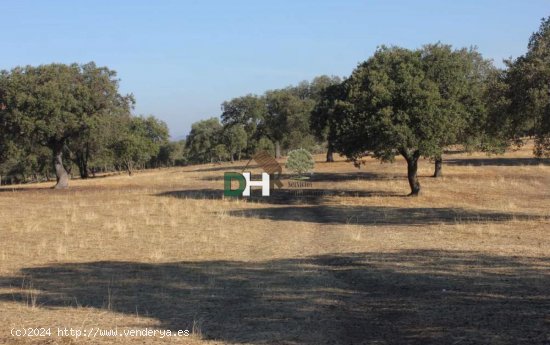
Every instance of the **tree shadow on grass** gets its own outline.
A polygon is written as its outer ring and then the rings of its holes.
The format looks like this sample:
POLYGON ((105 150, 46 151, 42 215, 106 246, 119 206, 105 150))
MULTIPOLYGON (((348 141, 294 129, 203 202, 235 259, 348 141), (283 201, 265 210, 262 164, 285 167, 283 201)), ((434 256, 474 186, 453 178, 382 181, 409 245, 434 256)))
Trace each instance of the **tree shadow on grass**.
MULTIPOLYGON (((379 173, 357 170, 359 171, 347 173, 315 173, 311 175, 310 182, 342 182, 353 181, 368 180, 383 181, 397 179, 401 179, 404 177, 400 175, 389 174, 385 173, 379 173)), ((289 175, 288 178, 292 178, 292 175, 289 175)))
MULTIPOLYGON (((384 181, 398 179, 406 179, 406 175, 399 175, 380 173, 361 171, 345 173, 328 173, 316 172, 310 175, 307 175, 308 179, 304 181, 313 183, 320 182, 332 182, 336 183, 338 182, 359 181, 363 180, 378 181, 384 181)), ((201 180, 210 181, 224 181, 224 177, 221 173, 219 176, 206 176, 201 178, 201 180)), ((297 176, 294 174, 282 174, 280 178, 284 180, 288 180, 297 176)))
POLYGON ((229 215, 237 217, 266 219, 276 221, 290 221, 309 222, 323 224, 347 224, 370 225, 421 226, 439 224, 472 223, 497 222, 516 220, 545 220, 549 217, 516 213, 504 213, 496 211, 474 210, 469 210, 461 208, 432 208, 410 207, 368 206, 361 206, 313 205, 315 206, 291 207, 277 207, 245 209, 230 211, 229 215))
MULTIPOLYGON (((247 169, 253 169, 258 168, 258 164, 241 165, 243 164, 236 165, 230 164, 232 165, 224 164, 223 165, 212 167, 207 167, 192 169, 188 171, 193 172, 206 172, 227 171, 239 171, 239 172, 246 168, 247 169)), ((192 164, 191 166, 187 166, 192 168, 192 164)))
POLYGON ((472 158, 450 159, 444 159, 444 163, 453 166, 525 166, 550 165, 550 159, 526 158, 495 158, 489 157, 487 158, 472 158))
POLYGON ((53 185, 50 187, 34 187, 36 186, 30 187, 17 187, 5 186, 3 185, 0 189, 0 193, 6 193, 13 192, 11 193, 20 192, 34 192, 32 193, 40 192, 53 191, 53 185))
MULTIPOLYGON (((161 327, 173 330, 190 329, 194 323, 199 326, 204 339, 236 344, 434 344, 549 344, 550 262, 547 258, 519 258, 486 255, 478 252, 409 250, 400 252, 335 254, 293 259, 283 259, 259 262, 217 261, 161 263, 117 262, 110 261, 60 264, 22 269, 19 275, 0 279, 0 288, 21 287, 23 278, 39 291, 37 303, 42 308, 75 308, 79 306, 106 309, 110 297, 111 311, 132 315, 136 313, 157 319, 161 327)), ((25 303, 26 292, 0 294, 0 300, 25 303)))
MULTIPOLYGON (((310 188, 284 188, 282 189, 272 189, 268 198, 261 195, 261 190, 251 190, 251 197, 241 198, 253 203, 276 204, 319 204, 328 198, 333 197, 371 197, 375 196, 392 197, 405 197, 402 195, 385 191, 369 191, 347 190, 330 190, 310 188)), ((217 189, 197 189, 195 190, 167 191, 157 194, 157 196, 178 198, 181 199, 224 199, 223 190, 217 189)))
MULTIPOLYGON (((228 211, 228 214, 234 217, 266 219, 276 221, 284 221, 307 222, 322 224, 392 225, 398 226, 421 226, 439 224, 472 223, 502 222, 515 220, 519 221, 546 220, 550 218, 534 214, 503 212, 488 210, 472 210, 461 208, 439 207, 402 207, 380 206, 358 206, 325 204, 333 197, 357 198, 368 197, 385 197, 404 198, 407 196, 384 191, 328 190, 312 189, 273 189, 269 197, 263 197, 260 190, 253 190, 251 197, 241 198, 251 203, 278 205, 273 207, 248 208, 228 211)), ((157 196, 185 199, 224 199, 223 191, 216 189, 196 189, 198 190, 170 191, 157 194, 157 196)))

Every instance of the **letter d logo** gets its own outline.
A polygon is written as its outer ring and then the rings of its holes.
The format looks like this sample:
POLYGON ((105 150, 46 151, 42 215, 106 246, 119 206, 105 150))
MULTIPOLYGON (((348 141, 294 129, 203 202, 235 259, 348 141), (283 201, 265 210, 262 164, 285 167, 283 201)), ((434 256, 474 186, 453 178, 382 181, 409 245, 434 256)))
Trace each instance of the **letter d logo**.
POLYGON ((228 196, 235 197, 241 196, 246 187, 247 183, 244 176, 241 174, 233 172, 224 172, 224 196, 228 196), (231 184, 232 180, 237 180, 239 184, 238 188, 234 190, 231 189, 231 184))

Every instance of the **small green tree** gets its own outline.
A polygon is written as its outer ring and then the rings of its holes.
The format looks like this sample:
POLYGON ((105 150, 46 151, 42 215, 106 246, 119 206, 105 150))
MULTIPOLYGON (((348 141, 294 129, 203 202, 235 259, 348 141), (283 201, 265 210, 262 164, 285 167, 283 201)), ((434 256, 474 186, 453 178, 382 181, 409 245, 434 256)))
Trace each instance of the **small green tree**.
POLYGON ((272 141, 265 137, 261 137, 258 141, 256 146, 256 150, 255 153, 262 152, 260 151, 265 151, 273 155, 275 151, 275 147, 272 141))
POLYGON ((172 167, 176 165, 184 159, 184 152, 185 142, 181 141, 176 142, 172 141, 164 144, 160 147, 159 153, 154 159, 156 166, 172 167))
POLYGON ((298 88, 287 88, 283 89, 267 91, 265 95, 265 99, 267 111, 265 121, 261 124, 260 129, 262 135, 268 137, 275 145, 275 152, 276 158, 281 158, 281 148, 290 149, 298 147, 303 147, 314 140, 313 136, 309 133, 309 116, 315 104, 314 100, 301 95, 298 88))
POLYGON ((225 128, 224 131, 223 140, 226 148, 228 149, 230 158, 233 163, 236 154, 236 159, 240 161, 242 152, 247 146, 247 134, 243 125, 236 124, 225 128))
POLYGON ((327 142, 327 147, 326 162, 334 162, 334 159, 333 155, 334 151, 335 130, 336 126, 335 124, 338 120, 337 111, 336 111, 338 102, 345 99, 345 89, 343 81, 328 86, 320 91, 319 99, 317 101, 316 105, 311 114, 310 121, 310 128, 318 140, 327 142))
POLYGON ((214 147, 219 143, 222 131, 222 126, 217 118, 210 118, 210 119, 199 121, 192 124, 192 128, 186 140, 186 149, 188 150, 189 158, 193 163, 204 163, 213 161, 214 157, 213 152, 214 147))
POLYGON ((126 169, 129 175, 132 175, 135 166, 143 166, 159 153, 161 145, 166 142, 168 136, 168 132, 165 124, 152 116, 147 117, 132 117, 129 121, 127 127, 119 133, 120 139, 113 143, 111 147, 115 156, 115 161, 126 169))
POLYGON ((314 168, 314 160, 311 154, 307 150, 303 149, 297 149, 289 152, 287 161, 286 168, 300 175, 310 171, 314 168))
POLYGON ((246 133, 247 142, 243 152, 248 155, 253 154, 256 149, 257 140, 259 136, 258 127, 265 121, 266 113, 266 106, 264 97, 251 94, 233 99, 222 103, 221 109, 222 107, 221 121, 224 127, 233 127, 231 126, 239 125, 243 127, 246 133))
POLYGON ((213 156, 216 157, 217 161, 220 162, 225 161, 229 158, 230 154, 227 148, 224 144, 219 144, 215 146, 213 150, 213 156))

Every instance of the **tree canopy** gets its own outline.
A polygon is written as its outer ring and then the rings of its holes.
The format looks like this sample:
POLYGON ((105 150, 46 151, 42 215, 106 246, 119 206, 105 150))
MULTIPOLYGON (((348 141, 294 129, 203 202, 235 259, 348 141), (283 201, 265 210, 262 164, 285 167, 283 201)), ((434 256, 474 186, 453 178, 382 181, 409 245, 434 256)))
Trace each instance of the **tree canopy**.
POLYGON ((504 114, 494 114, 499 117, 500 121, 496 121, 497 124, 506 128, 509 136, 516 142, 520 142, 523 136, 530 135, 535 137, 535 155, 540 157, 545 156, 550 158, 550 17, 542 20, 538 31, 533 33, 529 41, 527 53, 512 61, 507 61, 507 67, 503 79, 506 86, 502 91, 507 104, 504 108, 504 114))
POLYGON ((69 65, 59 64, 42 65, 37 67, 30 66, 13 68, 10 72, 2 73, 1 91, 2 103, 2 115, 7 132, 13 134, 13 140, 29 140, 34 144, 40 144, 52 150, 57 181, 56 188, 68 188, 68 175, 63 160, 63 154, 68 142, 82 137, 83 133, 90 133, 98 122, 98 118, 112 115, 129 116, 129 110, 133 103, 132 95, 123 96, 118 91, 118 82, 115 72, 103 67, 98 67, 93 63, 83 65, 73 64, 69 65))
POLYGON ((212 162, 216 156, 214 153, 214 149, 219 143, 222 131, 222 126, 216 117, 197 122, 193 124, 190 132, 186 140, 186 146, 188 151, 190 161, 202 163, 207 162, 212 162))
POLYGON ((482 84, 479 69, 473 67, 474 58, 479 59, 477 51, 464 49, 453 52, 450 46, 436 44, 413 50, 397 47, 380 47, 371 58, 358 66, 344 85, 344 97, 340 96, 328 101, 328 106, 339 120, 334 122, 334 145, 337 150, 352 159, 358 159, 367 151, 372 151, 374 156, 386 161, 392 161, 396 155, 402 155, 408 163, 408 177, 412 195, 419 195, 420 186, 416 173, 418 160, 421 156, 429 158, 440 158, 445 145, 457 143, 460 137, 476 115, 483 111, 482 102, 475 93, 477 84, 482 84))

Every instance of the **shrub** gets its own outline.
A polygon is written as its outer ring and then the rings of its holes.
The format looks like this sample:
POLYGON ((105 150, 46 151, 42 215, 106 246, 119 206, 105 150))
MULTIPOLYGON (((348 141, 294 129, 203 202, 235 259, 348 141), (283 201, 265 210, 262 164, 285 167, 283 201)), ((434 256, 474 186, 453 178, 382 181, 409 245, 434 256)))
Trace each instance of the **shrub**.
POLYGON ((275 154, 275 147, 272 141, 264 137, 261 137, 257 143, 256 149, 256 153, 263 151, 265 151, 273 155, 275 154))
POLYGON ((311 154, 307 150, 303 149, 297 149, 289 152, 287 161, 286 168, 300 175, 312 170, 314 166, 314 160, 311 154))
POLYGON ((230 154, 229 153, 229 152, 224 144, 218 144, 218 145, 214 147, 213 154, 214 156, 219 162, 228 160, 230 154))

